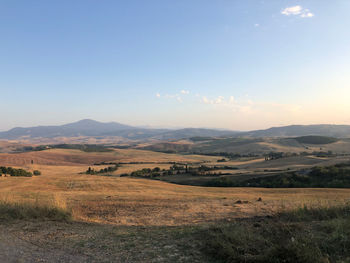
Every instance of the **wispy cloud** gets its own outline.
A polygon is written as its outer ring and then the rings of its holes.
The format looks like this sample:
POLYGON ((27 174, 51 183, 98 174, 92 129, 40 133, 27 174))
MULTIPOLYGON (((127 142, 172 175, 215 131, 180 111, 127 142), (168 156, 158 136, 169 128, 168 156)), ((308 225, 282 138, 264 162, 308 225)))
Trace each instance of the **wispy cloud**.
POLYGON ((282 10, 281 13, 281 14, 289 16, 290 15, 297 15, 301 14, 302 8, 302 7, 298 5, 296 6, 288 7, 282 10))
POLYGON ((234 102, 234 97, 232 96, 229 97, 229 99, 225 99, 225 97, 223 96, 219 96, 215 98, 211 99, 209 99, 205 96, 204 95, 201 99, 201 102, 205 104, 222 104, 220 105, 233 104, 234 102))
POLYGON ((287 7, 281 11, 281 14, 288 16, 298 16, 304 18, 310 18, 314 16, 314 14, 308 9, 301 7, 303 6, 297 5, 295 6, 287 7))
POLYGON ((179 93, 186 95, 190 93, 188 90, 181 90, 181 92, 179 93))
POLYGON ((256 102, 251 100, 247 98, 241 99, 236 100, 233 96, 226 98, 224 96, 220 96, 213 98, 209 98, 205 96, 202 96, 200 102, 203 104, 211 105, 217 109, 225 110, 226 111, 238 113, 240 114, 257 115, 264 113, 271 115, 278 113, 293 114, 301 112, 301 108, 299 105, 287 104, 283 104, 267 102, 256 102))
POLYGON ((156 93, 156 97, 159 98, 169 99, 173 99, 181 103, 183 102, 183 100, 181 96, 182 95, 188 95, 190 92, 186 90, 182 90, 181 89, 180 94, 167 94, 161 95, 160 93, 156 93))
POLYGON ((303 18, 310 18, 314 16, 314 14, 308 11, 306 12, 301 14, 300 16, 303 18))

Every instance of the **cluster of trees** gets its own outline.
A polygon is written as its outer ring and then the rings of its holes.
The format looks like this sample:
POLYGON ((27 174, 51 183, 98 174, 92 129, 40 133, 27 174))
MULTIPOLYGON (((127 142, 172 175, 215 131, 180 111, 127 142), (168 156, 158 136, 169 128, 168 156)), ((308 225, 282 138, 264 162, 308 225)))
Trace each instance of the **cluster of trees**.
POLYGON ((58 144, 56 145, 49 146, 52 148, 63 149, 73 149, 80 150, 86 152, 109 152, 113 150, 103 145, 87 144, 58 144))
POLYGON ((90 167, 88 169, 86 172, 86 174, 88 174, 92 175, 108 173, 113 172, 117 170, 119 166, 118 164, 113 165, 115 166, 110 166, 106 168, 103 168, 99 170, 96 170, 90 167))
POLYGON ((207 136, 195 136, 188 139, 192 140, 190 141, 196 142, 207 141, 211 141, 216 140, 216 138, 207 136))
POLYGON ((284 158, 296 156, 298 156, 298 154, 297 153, 293 153, 287 152, 288 153, 282 152, 271 152, 267 154, 265 154, 265 157, 264 155, 266 161, 270 160, 274 160, 284 158))
POLYGON ((260 155, 251 153, 247 154, 243 154, 228 152, 209 152, 205 153, 201 152, 191 152, 191 154, 201 155, 210 156, 222 156, 229 159, 233 159, 249 157, 260 157, 258 156, 260 155))
POLYGON ((136 177, 148 177, 146 178, 157 177, 163 175, 165 175, 164 174, 166 170, 164 169, 162 170, 158 167, 156 167, 152 169, 148 168, 143 168, 143 169, 132 172, 130 175, 136 177))
POLYGON ((18 148, 17 151, 22 152, 22 151, 26 152, 33 151, 42 151, 50 148, 51 147, 44 145, 40 145, 42 146, 34 146, 36 147, 30 146, 25 146, 21 148, 18 148))
POLYGON ((103 145, 89 144, 57 144, 55 145, 43 145, 32 147, 34 146, 26 146, 22 148, 16 149, 19 151, 26 151, 24 152, 33 151, 41 151, 49 149, 73 149, 80 150, 86 152, 107 152, 114 151, 108 147, 103 145))
MULTIPOLYGON (((265 157, 266 161, 297 156, 308 156, 327 157, 331 157, 337 155, 331 151, 322 151, 322 148, 320 148, 320 151, 306 152, 297 153, 287 152, 272 152, 265 154, 252 154, 254 153, 247 154, 243 154, 224 152, 216 152, 206 153, 196 152, 192 152, 192 154, 211 156, 222 156, 228 159, 233 159, 249 157, 261 157, 261 156, 265 157)), ((224 159, 219 159, 218 162, 224 162, 227 160, 223 158, 224 159)))
POLYGON ((41 173, 41 172, 37 170, 34 170, 33 173, 27 171, 23 169, 18 169, 10 167, 6 167, 2 166, 0 168, 0 174, 3 174, 13 176, 31 177, 33 176, 33 174, 37 176, 42 174, 41 173))
MULTIPOLYGON (((182 165, 174 164, 168 171, 167 169, 168 175, 182 174, 199 175, 204 175, 211 171, 213 171, 219 169, 224 169, 223 167, 215 166, 208 166, 204 165, 196 166, 192 166, 186 165, 188 164, 182 165)), ((229 166, 224 166, 227 167, 229 166)))
MULTIPOLYGON (((145 177, 149 178, 154 177, 170 175, 178 175, 185 174, 194 176, 213 175, 218 175, 215 173, 209 173, 209 172, 217 170, 231 170, 238 169, 237 167, 231 166, 208 166, 204 165, 196 166, 191 166, 187 164, 174 164, 168 169, 161 169, 158 167, 152 168, 154 169, 146 168, 135 171, 130 174, 130 176, 141 177, 145 177)), ((127 176, 125 173, 123 176, 127 176)))
POLYGON ((322 144, 330 144, 338 141, 338 139, 337 138, 321 136, 316 136, 313 135, 309 136, 303 136, 295 138, 299 143, 310 144, 317 144, 321 145, 322 144))
POLYGON ((335 154, 331 151, 323 152, 325 151, 321 151, 317 152, 313 152, 312 155, 314 155, 318 157, 329 157, 337 155, 335 154))
POLYGON ((341 164, 337 165, 324 167, 315 167, 306 173, 301 173, 293 172, 276 175, 253 178, 242 181, 238 181, 231 178, 225 177, 218 178, 211 181, 207 182, 206 186, 225 187, 256 187, 279 188, 303 188, 307 187, 314 188, 350 188, 350 164, 341 164))
POLYGON ((266 161, 270 160, 274 160, 284 158, 299 156, 311 156, 324 157, 328 157, 335 156, 335 154, 331 151, 326 151, 328 152, 322 151, 315 151, 311 153, 309 152, 294 153, 288 152, 271 152, 267 154, 264 155, 266 161))

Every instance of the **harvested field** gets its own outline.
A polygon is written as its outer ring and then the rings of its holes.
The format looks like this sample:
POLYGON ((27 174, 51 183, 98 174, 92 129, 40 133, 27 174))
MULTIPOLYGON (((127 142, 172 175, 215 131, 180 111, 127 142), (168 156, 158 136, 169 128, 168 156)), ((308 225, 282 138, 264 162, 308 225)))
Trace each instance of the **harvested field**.
POLYGON ((11 200, 15 202, 29 201, 36 202, 43 202, 47 200, 58 199, 65 204, 71 210, 76 220, 90 222, 119 225, 179 225, 194 224, 219 220, 229 220, 236 218, 270 214, 281 209, 288 209, 306 204, 318 206, 323 205, 329 205, 346 202, 350 195, 350 189, 270 189, 248 188, 211 188, 177 185, 164 182, 145 179, 119 178, 94 175, 79 174, 82 170, 82 166, 53 166, 35 165, 35 169, 42 171, 42 176, 27 178, 0 178, 1 198, 11 200), (241 204, 237 203, 238 200, 247 201, 241 204), (262 198, 263 202, 257 202, 258 198, 262 198))

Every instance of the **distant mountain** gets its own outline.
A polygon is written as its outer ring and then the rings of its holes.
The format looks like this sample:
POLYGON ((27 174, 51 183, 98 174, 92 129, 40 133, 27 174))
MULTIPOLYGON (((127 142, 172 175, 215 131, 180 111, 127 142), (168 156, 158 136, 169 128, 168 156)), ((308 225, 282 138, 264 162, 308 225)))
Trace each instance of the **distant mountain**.
POLYGON ((120 132, 128 130, 133 129, 133 127, 114 122, 107 123, 103 123, 88 119, 86 119, 77 122, 59 126, 41 126, 26 128, 14 128, 8 131, 4 132, 0 132, 0 138, 7 139, 17 139, 21 137, 37 138, 40 137, 46 138, 63 137, 88 136, 101 136, 120 132))
POLYGON ((41 126, 25 128, 14 128, 5 132, 0 132, 0 139, 38 138, 72 137, 83 136, 116 136, 125 138, 138 140, 145 139, 176 140, 184 138, 189 138, 195 136, 212 136, 233 135, 233 132, 210 129, 200 129, 190 128, 177 130, 161 129, 156 129, 136 127, 126 125, 115 122, 104 123, 88 119, 85 119, 80 121, 60 126, 41 126))
POLYGON ((25 128, 14 128, 8 131, 0 132, 0 139, 41 138, 70 137, 87 136, 95 137, 112 136, 116 136, 128 139, 139 140, 149 139, 164 140, 174 140, 205 137, 293 137, 313 135, 335 137, 339 138, 344 137, 350 137, 350 125, 298 125, 270 128, 270 129, 245 132, 239 132, 227 130, 206 129, 196 128, 190 128, 173 130, 167 129, 152 129, 135 127, 114 122, 104 123, 88 119, 64 125, 56 126, 41 126, 25 128))
POLYGON ((350 125, 290 125, 292 126, 276 127, 271 128, 264 130, 259 130, 241 133, 240 136, 259 137, 292 137, 314 135, 323 136, 327 136, 341 138, 350 137, 350 125))

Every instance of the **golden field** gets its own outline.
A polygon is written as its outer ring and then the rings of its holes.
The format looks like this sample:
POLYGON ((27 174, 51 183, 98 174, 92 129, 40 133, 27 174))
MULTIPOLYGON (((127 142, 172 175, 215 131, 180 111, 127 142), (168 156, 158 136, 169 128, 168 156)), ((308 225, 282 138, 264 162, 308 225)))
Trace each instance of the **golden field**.
MULTIPOLYGON (((350 189, 273 189, 251 188, 212 188, 177 185, 154 180, 79 174, 97 162, 107 161, 130 162, 149 162, 145 164, 126 164, 121 166, 115 174, 123 173, 147 167, 157 167, 166 168, 171 165, 165 162, 214 162, 219 157, 168 154, 126 149, 103 153, 87 153, 76 150, 54 150, 15 154, 0 154, 0 165, 22 167, 28 170, 38 169, 42 172, 41 176, 26 178, 0 178, 0 199, 12 202, 54 203, 59 206, 66 207, 72 211, 74 219, 79 221, 118 225, 161 226, 187 225, 261 215, 272 214, 277 211, 298 207, 305 204, 316 206, 326 206, 348 202, 350 198, 350 189), (262 202, 257 202, 258 198, 262 198, 262 202), (236 203, 239 199, 243 203, 236 203)), ((260 161, 241 160, 236 163, 250 165, 260 161)))

